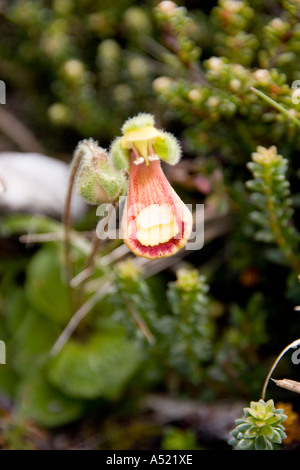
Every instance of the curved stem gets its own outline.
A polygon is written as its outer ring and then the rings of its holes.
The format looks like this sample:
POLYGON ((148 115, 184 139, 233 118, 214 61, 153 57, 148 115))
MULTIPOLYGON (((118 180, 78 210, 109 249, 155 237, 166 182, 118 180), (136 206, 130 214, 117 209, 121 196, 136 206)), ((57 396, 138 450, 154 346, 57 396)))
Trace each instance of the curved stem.
POLYGON ((111 218, 114 213, 114 210, 116 206, 115 202, 112 202, 109 206, 107 210, 108 213, 105 219, 105 223, 100 225, 101 230, 100 233, 95 232, 93 237, 91 250, 88 256, 85 267, 81 272, 71 279, 70 284, 72 287, 76 287, 83 283, 92 274, 95 263, 96 256, 102 241, 101 236, 104 232, 105 227, 109 224, 111 218))
POLYGON ((300 120, 296 118, 296 117, 289 113, 289 110, 285 108, 264 93, 257 89, 253 87, 250 87, 250 91, 251 91, 261 98, 270 105, 286 116, 289 119, 297 126, 300 127, 300 120))
POLYGON ((71 203, 74 184, 76 176, 83 154, 82 148, 78 147, 75 152, 71 165, 66 196, 64 210, 63 214, 64 236, 65 252, 66 274, 66 280, 69 291, 71 306, 73 308, 73 302, 71 289, 70 282, 73 276, 73 270, 70 249, 71 220, 71 203))
MULTIPOLYGON (((51 350, 50 355, 54 356, 61 350, 82 320, 103 297, 113 290, 113 288, 110 282, 106 282, 103 286, 78 309, 72 317, 67 325, 55 343, 51 350)), ((72 286, 83 283, 92 272, 97 252, 102 239, 96 235, 94 239, 91 251, 87 261, 86 268, 78 275, 70 281, 72 286)), ((114 212, 115 203, 111 203, 108 209, 108 219, 106 219, 106 223, 101 227, 103 231, 114 212)))
POLYGON ((106 282, 101 288, 80 307, 75 313, 55 343, 50 352, 50 355, 53 356, 57 355, 66 343, 73 333, 81 321, 91 310, 99 301, 109 293, 112 292, 113 288, 110 282, 106 282))
POLYGON ((270 379, 273 372, 280 360, 287 351, 292 348, 295 348, 300 345, 300 339, 297 339, 284 348, 280 354, 278 356, 274 362, 267 376, 262 390, 262 395, 261 397, 264 401, 265 399, 265 395, 268 384, 270 379))

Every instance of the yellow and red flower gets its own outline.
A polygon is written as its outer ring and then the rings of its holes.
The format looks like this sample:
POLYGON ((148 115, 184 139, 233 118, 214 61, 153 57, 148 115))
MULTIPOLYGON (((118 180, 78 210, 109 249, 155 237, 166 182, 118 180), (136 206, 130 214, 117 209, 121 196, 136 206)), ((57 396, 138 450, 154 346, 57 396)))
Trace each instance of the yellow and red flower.
POLYGON ((191 233, 193 220, 191 213, 173 189, 166 178, 161 167, 160 158, 171 164, 177 163, 181 155, 180 148, 176 140, 171 134, 158 130, 154 126, 153 116, 146 114, 142 114, 129 120, 122 127, 123 135, 114 142, 111 148, 111 157, 115 167, 120 170, 126 168, 129 172, 129 184, 126 202, 122 219, 122 234, 125 243, 133 253, 139 256, 154 259, 173 255, 186 245, 191 233))

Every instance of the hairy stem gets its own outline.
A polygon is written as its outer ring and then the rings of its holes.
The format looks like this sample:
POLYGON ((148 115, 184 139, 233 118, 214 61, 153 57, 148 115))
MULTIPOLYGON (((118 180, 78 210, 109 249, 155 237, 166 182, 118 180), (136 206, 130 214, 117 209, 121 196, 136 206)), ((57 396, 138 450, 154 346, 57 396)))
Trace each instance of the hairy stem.
POLYGON ((71 165, 68 184, 63 215, 64 235, 65 254, 66 276, 66 280, 69 291, 69 295, 72 311, 74 307, 74 301, 72 291, 70 284, 71 280, 73 276, 73 269, 70 248, 71 219, 71 203, 74 184, 77 172, 84 152, 80 149, 76 149, 73 160, 71 165))

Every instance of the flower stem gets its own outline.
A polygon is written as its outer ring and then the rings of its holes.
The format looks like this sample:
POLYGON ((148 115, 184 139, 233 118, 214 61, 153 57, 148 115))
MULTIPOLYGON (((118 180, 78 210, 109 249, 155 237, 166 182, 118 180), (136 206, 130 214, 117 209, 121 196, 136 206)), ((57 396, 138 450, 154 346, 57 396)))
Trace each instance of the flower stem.
POLYGON ((67 342, 79 324, 98 302, 109 293, 113 291, 113 287, 109 281, 103 284, 94 295, 87 300, 74 314, 65 328, 56 341, 50 352, 50 356, 56 356, 64 346, 67 342))
POLYGON ((66 280, 69 291, 70 302, 73 311, 73 297, 70 282, 73 276, 73 269, 70 251, 70 244, 71 222, 71 203, 74 184, 77 172, 83 155, 83 152, 79 147, 75 152, 71 165, 66 196, 64 210, 63 214, 64 236, 65 253, 66 275, 66 280))
POLYGON ((289 113, 289 110, 285 108, 274 100, 261 91, 253 87, 250 87, 250 91, 251 91, 261 98, 273 107, 283 114, 289 119, 297 126, 300 127, 300 120, 296 118, 296 117, 289 113))

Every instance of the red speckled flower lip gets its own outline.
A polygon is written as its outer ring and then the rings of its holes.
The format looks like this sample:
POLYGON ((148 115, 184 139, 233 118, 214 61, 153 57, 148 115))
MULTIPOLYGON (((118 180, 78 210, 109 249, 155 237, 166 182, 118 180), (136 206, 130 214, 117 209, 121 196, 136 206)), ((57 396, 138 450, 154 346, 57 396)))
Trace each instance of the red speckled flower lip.
POLYGON ((170 185, 163 172, 159 159, 153 159, 149 161, 138 161, 136 152, 130 151, 129 187, 122 219, 122 234, 125 243, 132 252, 139 256, 151 259, 166 257, 173 255, 186 245, 191 233, 193 220, 191 213, 170 185))

